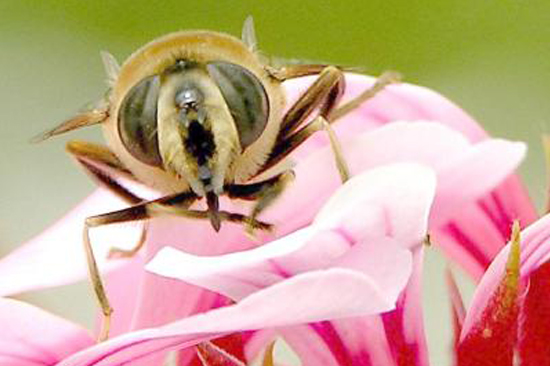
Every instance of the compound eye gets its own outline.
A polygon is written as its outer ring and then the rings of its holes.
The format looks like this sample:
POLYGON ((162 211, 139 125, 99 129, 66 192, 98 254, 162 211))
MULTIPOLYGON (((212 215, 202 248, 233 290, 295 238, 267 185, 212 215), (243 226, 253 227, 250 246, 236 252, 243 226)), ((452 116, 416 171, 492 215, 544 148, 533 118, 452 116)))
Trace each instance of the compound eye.
POLYGON ((235 122, 239 135, 241 147, 244 149, 257 140, 265 129, 269 115, 269 104, 266 92, 263 86, 256 76, 246 69, 241 66, 235 64, 219 61, 208 63, 207 68, 210 75, 219 87, 224 99, 227 104, 235 122))
POLYGON ((132 88, 128 93, 121 104, 118 116, 118 128, 122 142, 132 156, 144 163, 153 166, 162 166, 162 160, 159 151, 157 133, 157 106, 160 82, 158 76, 151 76, 141 81, 132 88))

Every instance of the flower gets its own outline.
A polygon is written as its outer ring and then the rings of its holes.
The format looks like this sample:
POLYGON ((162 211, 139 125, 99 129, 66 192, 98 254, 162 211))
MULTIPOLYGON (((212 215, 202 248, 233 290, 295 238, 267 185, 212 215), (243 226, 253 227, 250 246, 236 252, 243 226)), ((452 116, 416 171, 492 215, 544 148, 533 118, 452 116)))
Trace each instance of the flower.
POLYGON ((429 169, 414 165, 400 164, 375 169, 351 179, 333 196, 320 212, 312 225, 266 245, 253 250, 225 255, 221 258, 194 256, 174 249, 161 252, 149 266, 153 269, 170 270, 166 275, 184 277, 191 283, 200 284, 211 290, 218 290, 238 303, 152 329, 147 329, 128 333, 79 352, 64 360, 60 365, 117 365, 149 357, 154 353, 189 346, 208 339, 237 331, 279 327, 344 317, 377 313, 392 309, 399 294, 407 282, 412 268, 411 253, 403 247, 417 246, 422 242, 435 189, 435 176, 429 169), (362 212, 370 219, 365 221, 370 227, 365 235, 364 225, 352 222, 362 212), (188 267, 189 271, 173 271, 188 267), (355 195, 358 190, 365 194, 355 195))
MULTIPOLYGON (((400 162, 414 162, 426 165, 435 171, 438 183, 435 199, 429 222, 429 231, 449 256, 457 259, 473 276, 478 277, 502 245, 509 232, 508 224, 517 218, 525 225, 535 218, 534 210, 517 178, 511 174, 523 156, 525 148, 523 144, 487 138, 483 131, 462 111, 437 94, 420 87, 404 84, 390 86, 373 99, 334 125, 344 148, 344 154, 354 175, 375 167, 400 162)), ((175 218, 155 219, 150 226, 146 253, 131 260, 106 261, 108 246, 135 243, 139 234, 135 227, 93 229, 92 239, 100 267, 104 273, 110 273, 107 282, 109 296, 115 310, 112 336, 132 330, 158 326, 226 304, 219 295, 173 279, 163 278, 143 271, 143 265, 157 254, 164 245, 170 245, 196 255, 209 256, 251 249, 259 244, 246 237, 241 227, 230 224, 224 225, 220 234, 214 233, 208 223, 175 218)), ((0 277, 9 277, 10 281, 0 283, 0 294, 5 295, 72 282, 85 277, 86 267, 80 244, 82 223, 86 216, 119 208, 122 204, 100 189, 58 224, 0 262, 0 277)), ((304 144, 296 153, 296 179, 283 195, 261 218, 276 224, 276 235, 260 237, 260 244, 286 237, 311 224, 318 211, 340 185, 326 137, 320 134, 304 144)), ((349 75, 346 99, 372 84, 372 78, 349 75)), ((305 78, 288 84, 292 93, 304 88, 312 79, 305 78)), ((225 201, 221 203, 230 211, 247 211, 237 203, 225 201)), ((397 327, 404 326, 399 319, 386 319, 397 327)), ((417 268, 421 255, 414 253, 417 268)), ((398 303, 398 311, 404 303, 402 298, 398 303)), ((361 222, 369 228, 375 223, 361 222)))

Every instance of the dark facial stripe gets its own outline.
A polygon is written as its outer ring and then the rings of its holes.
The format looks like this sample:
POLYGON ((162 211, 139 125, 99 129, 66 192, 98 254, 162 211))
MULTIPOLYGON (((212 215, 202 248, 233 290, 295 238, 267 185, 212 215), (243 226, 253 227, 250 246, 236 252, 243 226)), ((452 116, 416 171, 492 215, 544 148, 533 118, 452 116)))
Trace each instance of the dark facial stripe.
POLYGON ((197 121, 190 121, 188 128, 188 136, 185 142, 185 146, 188 152, 194 157, 195 157, 199 166, 206 164, 207 160, 211 158, 215 151, 215 145, 213 133, 206 129, 197 121))

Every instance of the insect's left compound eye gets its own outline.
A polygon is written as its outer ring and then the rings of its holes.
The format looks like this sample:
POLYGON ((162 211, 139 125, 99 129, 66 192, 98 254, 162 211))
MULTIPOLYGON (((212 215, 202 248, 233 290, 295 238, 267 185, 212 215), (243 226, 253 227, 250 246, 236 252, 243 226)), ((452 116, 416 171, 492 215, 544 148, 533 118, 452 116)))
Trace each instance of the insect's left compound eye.
POLYGON ((239 135, 241 147, 244 149, 257 140, 265 129, 269 115, 269 104, 266 92, 263 86, 256 76, 246 69, 238 65, 221 61, 216 61, 208 63, 207 68, 210 75, 217 84, 230 111, 236 124, 239 135))
POLYGON ((131 155, 142 162, 149 165, 156 166, 162 166, 162 160, 159 151, 157 132, 157 105, 159 93, 159 86, 160 82, 158 76, 151 76, 143 80, 134 86, 128 93, 124 99, 120 107, 118 117, 118 127, 121 139, 124 145, 131 155))

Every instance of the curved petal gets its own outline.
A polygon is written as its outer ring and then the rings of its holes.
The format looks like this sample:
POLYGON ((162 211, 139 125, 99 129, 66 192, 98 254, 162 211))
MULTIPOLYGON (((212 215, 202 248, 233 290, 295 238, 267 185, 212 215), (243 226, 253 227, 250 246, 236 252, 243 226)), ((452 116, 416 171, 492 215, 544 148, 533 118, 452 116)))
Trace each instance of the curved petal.
POLYGON ((428 359, 426 341, 424 336, 423 319, 421 303, 422 248, 417 248, 414 252, 414 268, 413 273, 405 290, 399 299, 394 310, 379 315, 375 315, 341 319, 334 319, 329 321, 282 329, 281 334, 285 340, 299 356, 304 365, 359 366, 382 365, 397 366, 401 365, 422 366, 428 365, 428 359))
MULTIPOLYGON (((407 240, 418 240, 425 234, 425 222, 434 188, 434 178, 426 168, 412 167, 381 168, 379 172, 366 173, 370 176, 361 178, 361 187, 354 186, 347 190, 368 192, 371 185, 377 194, 371 194, 361 201, 365 205, 378 205, 383 187, 387 187, 385 197, 396 195, 395 180, 407 179, 411 184, 403 185, 399 190, 404 198, 409 193, 411 205, 406 209, 387 206, 386 212, 393 212, 387 223, 393 227, 404 226, 410 227, 419 225, 407 240), (399 221, 399 214, 403 218, 399 221)), ((191 253, 210 256, 220 253, 242 250, 260 244, 252 242, 244 233, 240 226, 227 224, 222 227, 222 231, 217 235, 206 222, 183 220, 176 221, 163 219, 154 221, 149 232, 148 257, 152 256, 163 246, 170 245, 191 253)), ((201 301, 200 310, 205 311, 215 300, 210 293, 203 293, 186 284, 179 284, 173 280, 147 275, 142 286, 140 305, 134 326, 138 328, 159 325, 199 311, 196 301, 201 301), (158 304, 157 298, 169 298, 173 300, 158 304)), ((306 222, 310 222, 317 211, 308 207, 308 213, 301 220, 289 212, 295 210, 300 211, 300 207, 307 206, 306 201, 314 200, 313 196, 304 194, 303 187, 301 182, 298 187, 290 187, 291 195, 308 196, 305 201, 289 199, 286 192, 277 204, 280 209, 269 210, 265 216, 267 221, 279 222, 282 217, 288 220, 277 226, 277 234, 281 235, 295 230, 306 222), (277 217, 277 221, 270 221, 271 217, 277 217)), ((319 185, 315 190, 320 193, 317 198, 323 195, 327 198, 331 190, 319 185)), ((366 213, 371 212, 374 218, 379 212, 365 209, 366 213)), ((362 226, 370 225, 366 216, 362 226)), ((295 262, 291 265, 299 267, 303 261, 295 262)), ((369 222, 374 225, 381 220, 369 222)), ((317 239, 326 242, 326 237, 317 239)), ((323 201, 318 199, 316 206, 323 201)), ((334 190, 341 184, 336 183, 334 190)), ((298 178, 296 182, 305 180, 298 178)), ((356 200, 348 203, 360 202, 356 200)), ((335 241, 334 246, 340 241, 335 241)))
POLYGON ((526 147, 525 143, 495 139, 491 139, 474 145, 455 159, 449 158, 449 162, 439 172, 440 179, 438 200, 434 204, 434 213, 432 221, 435 226, 450 220, 453 216, 452 211, 459 210, 463 204, 472 202, 489 192, 514 171, 525 157, 526 147))
MULTIPOLYGON (((266 246, 255 250, 216 257, 199 257, 169 248, 165 248, 145 267, 149 271, 172 278, 176 278, 184 281, 222 294, 235 300, 239 300, 259 290, 292 277, 293 274, 286 269, 286 260, 292 260, 300 255, 304 261, 311 258, 287 250, 282 256, 278 253, 271 255, 266 255, 265 247, 272 249, 285 245, 280 241, 275 241, 266 246)), ((389 302, 395 300, 408 280, 411 268, 411 260, 410 253, 402 248, 396 243, 387 239, 381 239, 367 243, 357 243, 349 252, 333 261, 333 267, 351 269, 368 277, 380 288, 380 292, 389 302)), ((320 247, 320 251, 324 251, 321 243, 312 240, 304 244, 320 247)), ((326 258, 320 267, 327 267, 326 258)), ((335 235, 328 243, 339 238, 335 235)), ((291 240, 290 245, 296 246, 291 240)), ((316 267, 314 262, 311 267, 316 267)))
MULTIPOLYGON (((500 184, 505 184, 507 195, 518 196, 518 191, 506 183, 506 179, 518 165, 525 152, 525 146, 521 143, 498 140, 488 140, 475 144, 468 142, 463 136, 444 126, 431 122, 396 122, 352 138, 344 146, 344 154, 352 172, 360 172, 380 165, 398 162, 418 162, 432 167, 438 174, 438 187, 435 205, 431 216, 430 227, 435 233, 435 242, 443 247, 447 254, 458 262, 477 278, 503 244, 514 219, 519 219, 526 225, 532 217, 518 205, 507 206, 508 198, 491 191, 500 184)), ((268 218, 279 221, 279 227, 286 231, 289 226, 297 222, 304 226, 313 213, 318 210, 326 199, 326 194, 340 185, 338 175, 333 163, 332 151, 326 147, 300 160, 295 168, 297 179, 284 193, 282 197, 267 214, 268 218), (280 219, 293 216, 294 220, 290 223, 280 219), (313 184, 307 178, 319 177, 313 184), (284 204, 293 201, 292 205, 284 204)))
MULTIPOLYGON (((132 329, 138 329, 156 326, 168 323, 189 315, 204 311, 226 304, 226 300, 216 294, 179 281, 162 277, 145 272, 139 285, 138 303, 132 325, 132 329)), ((209 222, 202 220, 191 220, 183 218, 171 218, 167 217, 153 220, 149 226, 148 237, 145 247, 145 257, 148 261, 164 246, 169 245, 190 253, 201 255, 215 255, 221 253, 244 250, 258 245, 262 242, 255 242, 245 234, 242 226, 234 224, 224 223, 219 233, 214 232, 209 222)))
POLYGON ((5 366, 21 365, 28 366, 52 365, 77 352, 89 347, 95 343, 86 330, 65 320, 25 303, 15 300, 0 298, 0 365, 5 366))
POLYGON ((180 279, 188 283, 203 287, 238 300, 262 288, 304 271, 336 265, 355 269, 368 274, 385 284, 382 288, 392 291, 394 298, 400 292, 407 278, 410 267, 410 256, 407 251, 397 249, 418 245, 426 233, 427 219, 435 189, 435 177, 432 171, 424 167, 412 164, 395 164, 374 169, 352 178, 341 187, 320 212, 313 225, 253 250, 219 256, 197 256, 167 248, 163 249, 147 266, 148 270, 167 277, 180 279))
POLYGON ((138 331, 115 338, 85 350, 61 362, 59 366, 81 366, 102 365, 117 366, 149 356, 155 353, 192 346, 204 340, 239 331, 283 326, 372 313, 391 309, 392 305, 381 298, 378 289, 364 276, 345 269, 330 269, 306 273, 254 293, 237 304, 192 317, 158 328, 138 331))
POLYGON ((417 164, 399 163, 380 167, 367 171, 352 178, 336 191, 316 216, 314 226, 318 229, 332 229, 343 230, 355 240, 359 240, 366 236, 373 237, 384 236, 391 237, 405 247, 411 247, 418 244, 425 237, 429 212, 436 190, 436 178, 434 173, 431 169, 417 164), (374 207, 378 208, 375 213, 380 217, 376 218, 368 212, 374 207))

